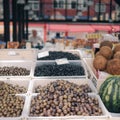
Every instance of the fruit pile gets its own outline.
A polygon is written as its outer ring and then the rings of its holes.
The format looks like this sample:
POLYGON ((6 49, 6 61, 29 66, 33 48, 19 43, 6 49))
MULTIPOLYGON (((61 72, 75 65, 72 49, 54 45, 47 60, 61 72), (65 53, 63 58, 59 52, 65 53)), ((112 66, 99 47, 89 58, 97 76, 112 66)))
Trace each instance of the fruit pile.
POLYGON ((22 91, 22 93, 26 91, 24 88, 17 86, 16 87, 3 82, 0 82, 0 117, 19 117, 22 113, 23 108, 24 104, 24 98, 19 96, 14 95, 17 93, 21 93, 22 91))
POLYGON ((41 93, 43 89, 45 90, 49 89, 50 85, 51 86, 55 87, 55 89, 53 88, 55 91, 61 89, 61 90, 65 90, 69 91, 73 89, 77 92, 81 92, 88 93, 92 92, 92 91, 88 84, 84 84, 80 85, 67 81, 62 80, 58 80, 56 81, 51 82, 46 86, 42 87, 41 85, 36 87, 35 89, 35 93, 41 93), (60 87, 63 86, 62 88, 60 87))
POLYGON ((112 76, 108 78, 107 78, 101 86, 99 92, 100 96, 102 100, 109 112, 118 113, 120 113, 120 76, 112 76))
POLYGON ((72 63, 68 64, 58 65, 55 63, 51 64, 41 65, 36 66, 34 74, 34 76, 81 76, 85 75, 85 71, 82 65, 81 64, 77 65, 72 63))
POLYGON ((67 52, 57 51, 50 51, 49 54, 49 56, 41 58, 37 58, 37 60, 53 60, 57 59, 66 58, 69 60, 79 60, 80 58, 78 55, 67 52))
POLYGON ((112 75, 120 75, 120 43, 116 45, 115 45, 114 49, 112 49, 113 47, 112 43, 108 41, 105 41, 101 43, 99 52, 96 53, 93 63, 94 68, 97 70, 104 71, 112 75))
POLYGON ((17 94, 26 93, 27 91, 25 87, 21 87, 18 85, 14 85, 3 82, 0 82, 0 95, 11 94, 17 94))
POLYGON ((4 67, 0 67, 0 76, 26 76, 30 74, 30 70, 25 69, 27 68, 18 67, 10 66, 12 67, 5 66, 4 67))
MULTIPOLYGON (((102 110, 99 106, 99 103, 97 98, 89 96, 87 93, 85 93, 83 89, 79 86, 75 84, 71 83, 67 81, 62 80, 58 80, 55 82, 53 82, 42 88, 41 89, 39 92, 40 94, 33 98, 31 102, 30 115, 31 116, 70 116, 74 115, 89 116, 97 116, 102 115, 102 110)), ((89 93, 89 90, 88 91, 89 93)))
POLYGON ((5 96, 4 94, 4 96, 0 96, 0 107, 1 105, 0 110, 0 117, 19 117, 21 114, 23 109, 24 103, 24 99, 22 97, 9 94, 10 95, 5 96))

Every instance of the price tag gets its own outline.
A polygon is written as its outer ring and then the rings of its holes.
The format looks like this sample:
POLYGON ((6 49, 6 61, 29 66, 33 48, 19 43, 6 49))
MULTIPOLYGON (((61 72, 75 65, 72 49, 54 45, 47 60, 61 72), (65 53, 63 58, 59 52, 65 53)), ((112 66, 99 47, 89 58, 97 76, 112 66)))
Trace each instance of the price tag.
POLYGON ((67 58, 63 58, 61 59, 57 59, 55 60, 57 64, 57 65, 68 64, 69 64, 69 60, 68 62, 67 58))
POLYGON ((17 55, 18 54, 14 51, 10 51, 9 50, 8 55, 13 56, 17 55))
POLYGON ((47 51, 39 53, 38 54, 38 58, 42 58, 48 56, 49 56, 49 52, 47 51))

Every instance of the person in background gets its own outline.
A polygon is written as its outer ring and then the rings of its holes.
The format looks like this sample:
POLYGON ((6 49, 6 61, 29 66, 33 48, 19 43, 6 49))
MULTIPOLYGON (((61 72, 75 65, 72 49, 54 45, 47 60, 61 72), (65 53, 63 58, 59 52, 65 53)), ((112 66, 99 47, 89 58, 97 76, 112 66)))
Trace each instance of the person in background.
POLYGON ((4 49, 6 47, 6 43, 4 41, 0 40, 0 49, 4 49))
POLYGON ((43 45, 43 41, 42 38, 37 35, 37 31, 36 30, 32 30, 32 35, 29 40, 31 42, 32 46, 32 47, 36 48, 38 46, 42 46, 43 45))

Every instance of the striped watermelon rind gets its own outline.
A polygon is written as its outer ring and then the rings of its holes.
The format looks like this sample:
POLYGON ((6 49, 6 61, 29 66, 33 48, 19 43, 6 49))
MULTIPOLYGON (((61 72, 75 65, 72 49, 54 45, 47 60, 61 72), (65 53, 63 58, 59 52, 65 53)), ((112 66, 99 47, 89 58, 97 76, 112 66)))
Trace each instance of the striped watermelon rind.
POLYGON ((111 112, 116 113, 120 113, 120 76, 116 75, 118 76, 111 76, 106 79, 101 86, 99 92, 99 94, 104 104, 110 113, 111 112))

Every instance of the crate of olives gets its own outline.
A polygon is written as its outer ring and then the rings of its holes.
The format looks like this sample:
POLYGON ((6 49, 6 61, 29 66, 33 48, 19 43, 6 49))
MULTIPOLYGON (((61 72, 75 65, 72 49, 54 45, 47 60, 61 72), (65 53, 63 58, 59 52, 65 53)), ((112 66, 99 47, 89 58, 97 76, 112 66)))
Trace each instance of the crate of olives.
POLYGON ((92 80, 86 79, 62 79, 64 80, 58 79, 44 79, 46 80, 42 79, 33 79, 31 82, 30 89, 28 89, 32 92, 30 93, 39 93, 40 90, 44 88, 45 89, 49 83, 49 86, 56 85, 58 87, 59 85, 59 87, 63 85, 65 85, 66 88, 64 89, 69 89, 71 87, 75 89, 75 90, 79 92, 92 93, 97 93, 97 91, 92 82, 90 81, 92 80))
POLYGON ((80 54, 78 50, 65 50, 63 51, 38 51, 37 61, 38 60, 45 60, 43 61, 48 60, 54 60, 58 59, 67 58, 69 60, 80 60, 81 58, 80 54))
POLYGON ((60 65, 53 61, 49 62, 50 61, 46 62, 45 61, 43 62, 36 62, 35 69, 34 68, 34 73, 33 77, 36 78, 59 78, 57 79, 62 78, 87 78, 87 72, 83 62, 81 61, 68 61, 70 62, 66 64, 62 64, 60 65))
POLYGON ((1 62, 0 63, 0 80, 6 79, 10 79, 23 78, 31 78, 33 72, 32 67, 35 65, 34 62, 28 62, 30 61, 22 62, 18 61, 20 62, 15 61, 17 62, 11 62, 3 61, 1 62))
POLYGON ((26 100, 26 96, 24 95, 17 95, 10 94, 6 95, 2 95, 2 97, 0 94, 0 120, 21 120, 23 118, 25 107, 26 100))
POLYGON ((36 95, 35 94, 30 96, 28 104, 28 110, 27 112, 28 116, 28 120, 44 120, 42 119, 51 120, 58 120, 80 119, 85 119, 89 120, 94 119, 106 120, 109 116, 109 115, 101 100, 99 96, 95 94, 79 93, 73 94, 71 91, 71 94, 67 93, 65 95, 65 92, 62 94, 62 91, 54 91, 53 96, 50 89, 48 89, 48 93, 45 92, 46 90, 41 91, 41 93, 36 95), (59 95, 60 93, 61 95, 59 95), (77 98, 76 96, 77 94, 77 98))
POLYGON ((22 61, 35 61, 37 57, 37 49, 2 49, 0 53, 0 61, 19 61, 17 60, 22 61))
POLYGON ((0 95, 5 94, 26 94, 28 92, 29 88, 29 80, 20 79, 22 80, 19 79, 17 80, 6 80, 0 81, 0 95))

